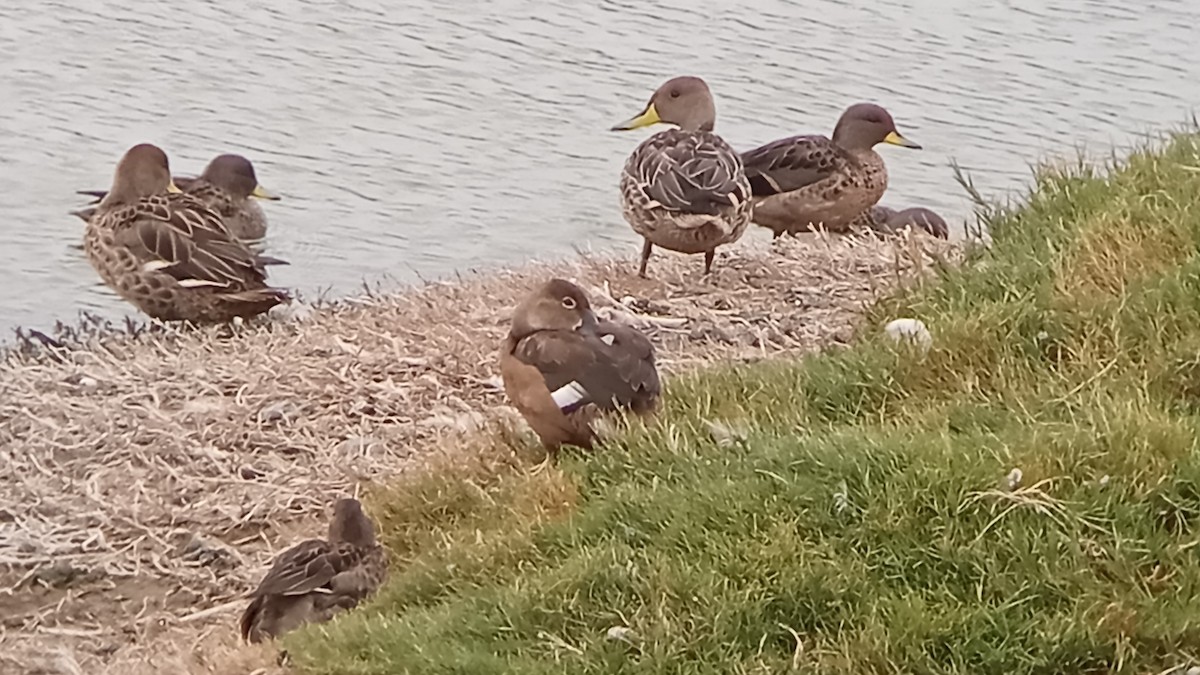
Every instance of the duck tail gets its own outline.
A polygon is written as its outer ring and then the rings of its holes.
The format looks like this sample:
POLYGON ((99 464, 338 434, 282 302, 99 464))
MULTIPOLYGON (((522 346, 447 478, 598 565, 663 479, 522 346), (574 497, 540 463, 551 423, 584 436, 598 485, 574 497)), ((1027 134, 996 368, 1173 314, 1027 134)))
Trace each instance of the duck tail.
POLYGON ((258 628, 259 619, 261 615, 265 598, 262 596, 258 596, 248 605, 242 614, 239 621, 239 630, 241 635, 244 640, 250 643, 255 643, 261 641, 262 637, 261 631, 258 628))
POLYGON ((260 266, 277 265, 290 265, 290 262, 288 261, 270 256, 260 254, 256 256, 256 261, 260 266))
POLYGON ((90 223, 92 217, 95 213, 96 209, 90 206, 80 209, 67 212, 81 219, 85 223, 90 223))

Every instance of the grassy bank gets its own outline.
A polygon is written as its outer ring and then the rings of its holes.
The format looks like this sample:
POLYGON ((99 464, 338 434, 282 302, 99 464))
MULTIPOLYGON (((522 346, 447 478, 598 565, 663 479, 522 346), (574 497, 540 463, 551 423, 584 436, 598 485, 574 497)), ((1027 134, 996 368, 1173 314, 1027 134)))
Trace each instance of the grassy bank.
POLYGON ((500 442, 479 449, 479 458, 369 496, 397 562, 392 583, 367 609, 285 641, 300 672, 319 673, 1155 673, 1200 659, 1200 453, 1196 452, 1200 388, 1200 138, 1184 135, 1100 173, 1084 166, 1041 172, 1026 206, 990 214, 993 246, 936 286, 907 293, 874 309, 874 326, 897 316, 918 316, 932 329, 934 346, 925 356, 871 334, 847 349, 806 359, 720 368, 670 379, 668 403, 658 423, 626 433, 593 457, 566 456, 555 471, 529 477, 500 442))

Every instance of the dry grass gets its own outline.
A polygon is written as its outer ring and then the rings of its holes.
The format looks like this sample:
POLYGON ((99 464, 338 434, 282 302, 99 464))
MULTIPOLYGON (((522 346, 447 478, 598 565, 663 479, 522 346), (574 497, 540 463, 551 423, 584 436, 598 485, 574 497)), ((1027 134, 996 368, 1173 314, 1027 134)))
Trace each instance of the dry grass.
POLYGON ((431 458, 454 456, 454 437, 511 414, 498 387, 494 354, 516 300, 551 274, 574 278, 592 293, 595 305, 612 315, 641 324, 654 339, 665 375, 723 359, 752 359, 806 352, 847 339, 865 304, 958 252, 955 247, 923 237, 882 242, 810 236, 755 249, 749 243, 720 257, 712 280, 699 280, 697 259, 657 255, 648 281, 634 278, 632 260, 583 256, 571 263, 543 264, 386 295, 372 294, 283 320, 233 327, 144 330, 130 336, 76 331, 55 347, 9 350, 0 361, 0 504, 0 672, 92 673, 101 672, 274 672, 270 650, 238 646, 233 625, 241 597, 257 580, 275 552, 318 529, 315 520, 338 494, 424 467, 431 458))

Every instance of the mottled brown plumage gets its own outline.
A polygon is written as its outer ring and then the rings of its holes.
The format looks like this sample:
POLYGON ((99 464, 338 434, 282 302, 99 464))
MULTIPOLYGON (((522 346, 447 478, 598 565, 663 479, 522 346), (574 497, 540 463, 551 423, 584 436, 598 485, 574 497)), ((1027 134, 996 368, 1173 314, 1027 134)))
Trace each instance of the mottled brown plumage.
POLYGON ((267 286, 265 265, 283 262, 257 254, 229 232, 219 214, 194 197, 180 192, 172 181, 166 154, 153 145, 141 144, 129 150, 118 165, 112 187, 98 205, 85 230, 84 247, 88 258, 103 280, 122 297, 152 317, 163 320, 188 320, 200 323, 225 322, 237 317, 252 317, 288 300, 287 292, 267 286))
POLYGON ((713 133, 715 122, 715 105, 707 84, 698 77, 676 77, 663 84, 653 95, 643 112, 612 129, 627 130, 663 122, 679 126, 650 136, 636 148, 625 163, 620 181, 623 217, 644 240, 638 275, 645 277, 647 263, 654 246, 689 254, 704 253, 706 274, 710 272, 716 247, 739 240, 750 221, 750 189, 738 154, 720 137, 713 133))
POLYGON ((894 234, 906 228, 910 228, 914 230, 922 230, 935 237, 943 239, 947 239, 949 235, 948 225, 940 215, 930 209, 922 207, 912 207, 897 211, 887 206, 877 205, 867 211, 863 219, 867 228, 883 234, 894 234))
POLYGON ((778 140, 742 154, 742 159, 753 193, 755 223, 772 229, 777 237, 784 233, 808 231, 820 227, 831 232, 846 232, 865 211, 878 202, 886 190, 888 179, 883 159, 872 149, 880 142, 916 149, 921 147, 900 135, 890 114, 878 105, 859 103, 849 107, 840 118, 831 138, 820 135, 802 135, 778 140))
POLYGON ((279 554, 258 587, 251 594, 252 601, 242 614, 239 624, 241 636, 250 643, 280 636, 305 624, 327 621, 339 612, 350 609, 376 591, 387 577, 387 559, 384 550, 376 541, 372 522, 355 499, 341 499, 335 505, 327 540, 314 539, 303 541, 279 554))
POLYGON ((548 449, 555 452, 563 443, 591 449, 597 438, 591 424, 596 414, 618 410, 647 413, 656 409, 661 390, 652 343, 636 329, 618 323, 597 321, 584 292, 569 281, 553 279, 534 292, 517 308, 501 352, 501 372, 508 397, 548 449))
MULTIPOLYGON (((182 191, 195 197, 219 214, 230 232, 247 244, 258 244, 265 236, 267 227, 266 216, 256 199, 279 200, 277 196, 268 191, 259 184, 253 165, 245 157, 235 154, 223 154, 213 159, 200 176, 193 178, 175 177, 174 182, 182 191)), ((72 213, 87 222, 96 211, 96 205, 106 196, 107 190, 85 190, 78 193, 96 198, 91 205, 72 213)))

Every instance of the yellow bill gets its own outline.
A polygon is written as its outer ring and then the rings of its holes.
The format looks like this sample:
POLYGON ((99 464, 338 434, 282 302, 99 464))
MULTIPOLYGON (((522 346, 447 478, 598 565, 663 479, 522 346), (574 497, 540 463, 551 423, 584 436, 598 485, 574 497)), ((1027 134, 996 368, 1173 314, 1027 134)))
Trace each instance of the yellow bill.
POLYGON ((653 125, 662 121, 656 109, 655 105, 651 102, 643 112, 636 116, 617 125, 613 126, 611 130, 630 130, 653 125))
POLYGON ((261 185, 256 185, 255 189, 251 192, 251 196, 259 199, 270 200, 281 200, 280 196, 269 191, 261 185))
POLYGON ((167 186, 167 192, 173 194, 179 194, 183 192, 174 182, 172 179, 167 186))
POLYGON ((922 146, 914 142, 907 139, 897 132, 892 130, 884 139, 884 142, 890 144, 912 149, 922 149, 922 146))

